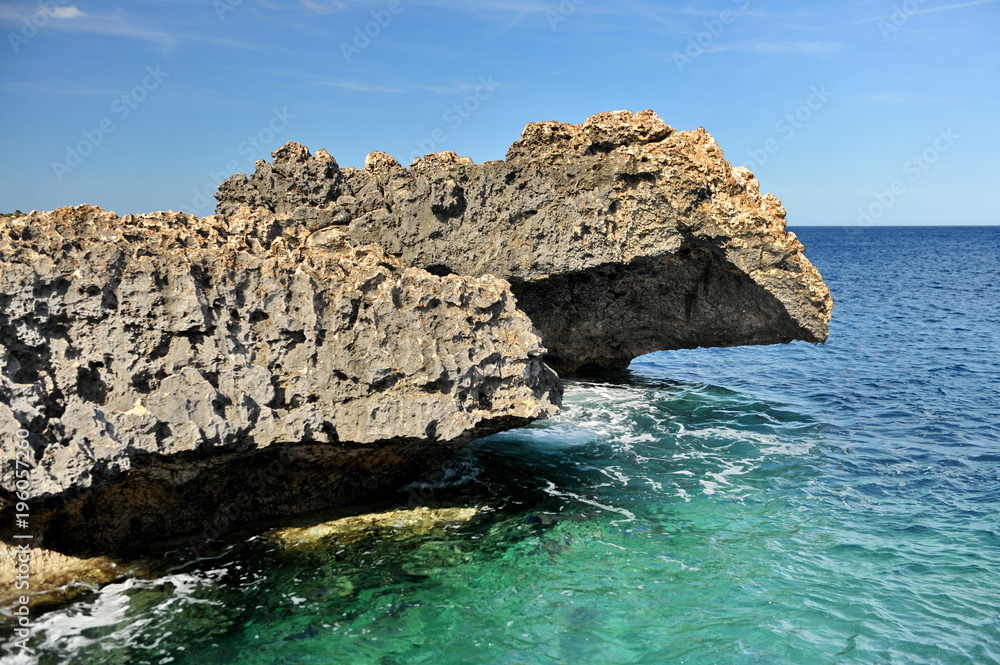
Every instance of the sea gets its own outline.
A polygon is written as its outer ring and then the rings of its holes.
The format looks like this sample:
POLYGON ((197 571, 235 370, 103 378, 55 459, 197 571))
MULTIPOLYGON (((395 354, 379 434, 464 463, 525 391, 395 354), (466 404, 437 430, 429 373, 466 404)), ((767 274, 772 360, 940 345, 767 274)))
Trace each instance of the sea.
POLYGON ((835 307, 828 343, 660 352, 636 359, 627 370, 568 377, 564 413, 550 420, 475 442, 437 477, 399 492, 430 507, 477 507, 474 520, 424 532, 379 535, 304 551, 285 550, 261 533, 249 533, 201 551, 176 549, 158 555, 156 572, 115 582, 35 618, 31 655, 11 647, 9 626, 1 629, 0 663, 304 665, 597 664, 1000 664, 1000 227, 801 227, 794 229, 833 292, 835 307))

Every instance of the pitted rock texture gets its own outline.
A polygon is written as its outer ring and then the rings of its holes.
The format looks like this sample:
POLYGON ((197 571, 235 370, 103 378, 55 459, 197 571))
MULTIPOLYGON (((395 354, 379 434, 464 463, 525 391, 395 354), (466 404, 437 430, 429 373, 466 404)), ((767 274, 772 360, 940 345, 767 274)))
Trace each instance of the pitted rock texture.
MULTIPOLYGON (((13 442, 26 431, 30 452, 26 494, 46 545, 67 552, 104 550, 187 532, 199 532, 239 496, 232 522, 289 514, 371 498, 431 470, 470 439, 523 425, 557 411, 562 392, 557 376, 542 363, 543 349, 528 317, 517 309, 507 282, 494 277, 439 276, 401 264, 374 245, 359 246, 334 227, 314 234, 269 212, 247 208, 224 218, 158 213, 120 218, 97 207, 79 206, 2 221, 0 230, 0 427, 4 441, 13 442)), ((12 454, 0 465, 0 504, 9 513, 19 488, 12 454)))
POLYGON ((253 176, 235 175, 219 187, 217 214, 227 218, 249 204, 292 218, 310 231, 337 225, 358 242, 376 243, 406 263, 439 274, 495 275, 510 281, 520 307, 533 319, 548 350, 547 363, 560 370, 625 367, 633 357, 656 350, 825 340, 832 308, 830 293, 796 237, 786 231, 785 211, 777 197, 760 194, 758 182, 746 168, 732 168, 714 139, 702 129, 676 132, 653 111, 600 113, 580 125, 549 122, 529 124, 503 160, 478 165, 449 151, 428 155, 404 170, 392 156, 377 152, 368 155, 364 169, 341 168, 325 150, 314 154, 292 142, 275 151, 273 165, 259 160, 253 176))

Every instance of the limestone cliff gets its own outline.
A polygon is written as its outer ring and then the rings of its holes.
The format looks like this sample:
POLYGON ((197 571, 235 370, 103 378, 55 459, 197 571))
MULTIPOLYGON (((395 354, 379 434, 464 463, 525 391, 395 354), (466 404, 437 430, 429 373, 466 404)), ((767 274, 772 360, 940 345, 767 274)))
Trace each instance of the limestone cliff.
MULTIPOLYGON (((79 206, 0 222, 0 431, 6 446, 26 437, 24 490, 39 543, 67 553, 101 551, 186 533, 216 533, 228 524, 362 501, 392 490, 435 467, 470 439, 525 424, 557 410, 562 392, 556 375, 542 363, 543 350, 527 316, 517 310, 508 283, 494 277, 439 276, 401 264, 374 245, 357 245, 336 228, 309 234, 293 222, 260 210, 202 219, 174 212, 120 217, 95 207, 79 206)), ((0 507, 11 511, 18 477, 13 453, 0 465, 0 507)))
POLYGON ((274 164, 259 161, 253 176, 235 175, 220 186, 217 214, 203 219, 173 212, 121 217, 88 205, 0 220, 0 431, 6 451, 23 440, 22 460, 9 453, 0 466, 0 539, 11 544, 12 514, 19 492, 28 506, 35 543, 76 556, 177 536, 211 537, 232 525, 358 502, 383 495, 432 470, 472 438, 530 423, 559 409, 562 386, 543 360, 562 370, 623 367, 635 356, 659 349, 825 340, 832 304, 828 290, 786 226, 784 209, 745 168, 732 168, 705 130, 678 132, 648 111, 603 113, 579 124, 531 123, 503 160, 477 165, 450 152, 426 156, 405 169, 386 153, 371 153, 363 169, 341 168, 329 154, 289 143, 273 153, 274 164))
POLYGON ((260 161, 253 176, 234 175, 219 188, 217 214, 229 218, 247 204, 292 218, 311 230, 337 226, 359 242, 376 243, 408 264, 439 274, 494 275, 511 281, 519 306, 532 318, 548 350, 546 361, 558 369, 625 366, 632 358, 655 350, 825 340, 832 307, 829 291, 793 234, 786 232, 785 211, 776 197, 760 194, 758 182, 746 168, 732 168, 713 138, 703 130, 677 132, 650 111, 634 114, 622 111, 595 115, 581 125, 546 122, 529 124, 503 160, 478 165, 449 151, 426 156, 405 169, 386 153, 369 154, 364 169, 342 168, 323 150, 314 154, 292 142, 274 152, 274 165, 260 161))

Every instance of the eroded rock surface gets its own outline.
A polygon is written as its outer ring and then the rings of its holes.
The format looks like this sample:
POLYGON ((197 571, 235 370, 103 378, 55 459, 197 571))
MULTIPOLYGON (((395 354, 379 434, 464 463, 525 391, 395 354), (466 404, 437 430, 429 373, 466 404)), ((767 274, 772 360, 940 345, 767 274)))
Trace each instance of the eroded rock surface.
POLYGON ((364 169, 342 168, 323 150, 314 154, 292 142, 273 152, 274 164, 259 161, 253 176, 234 175, 219 188, 217 214, 228 218, 249 204, 293 219, 310 231, 338 226, 357 241, 376 243, 408 264, 439 274, 495 275, 511 281, 519 306, 531 317, 548 349, 547 362, 558 369, 625 367, 632 358, 655 350, 825 340, 832 307, 829 291, 793 234, 786 232, 785 212, 778 198, 760 193, 758 182, 746 168, 732 168, 713 138, 702 129, 677 132, 650 111, 634 114, 622 111, 595 115, 581 125, 547 122, 529 124, 503 160, 478 165, 449 151, 426 156, 405 169, 385 152, 369 154, 364 169))
MULTIPOLYGON (((495 277, 438 276, 401 264, 374 245, 358 245, 334 227, 315 233, 274 213, 246 208, 223 217, 198 218, 173 212, 121 217, 95 207, 81 206, 2 221, 0 235, 0 435, 10 443, 26 432, 31 451, 26 494, 38 543, 68 553, 103 551, 185 533, 217 533, 230 524, 367 500, 432 470, 469 439, 530 423, 557 410, 561 394, 557 376, 542 363, 543 350, 527 316, 517 310, 508 283, 495 277)), ((0 465, 0 503, 8 530, 16 486, 13 455, 0 465)))

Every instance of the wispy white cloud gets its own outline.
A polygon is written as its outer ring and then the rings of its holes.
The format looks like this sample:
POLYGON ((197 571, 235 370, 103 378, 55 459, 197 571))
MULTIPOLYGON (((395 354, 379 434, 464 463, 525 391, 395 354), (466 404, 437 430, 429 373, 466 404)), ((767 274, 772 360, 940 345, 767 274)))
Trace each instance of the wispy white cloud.
POLYGON ((714 9, 700 9, 690 6, 670 7, 655 3, 651 4, 634 0, 627 0, 620 5, 622 10, 628 10, 630 14, 638 13, 656 19, 663 15, 704 17, 709 18, 718 18, 723 15, 760 18, 785 18, 788 14, 778 14, 771 12, 764 12, 751 9, 751 2, 747 1, 743 6, 738 3, 714 9))
MULTIPOLYGON (((905 12, 905 16, 913 16, 923 14, 955 10, 975 6, 994 3, 1000 0, 971 0, 973 1, 955 4, 932 7, 905 12)), ((877 21, 891 20, 895 16, 891 15, 885 15, 862 20, 855 23, 856 24, 877 21)))
POLYGON ((21 23, 26 19, 30 20, 40 14, 57 20, 49 20, 44 25, 44 29, 75 33, 124 37, 153 43, 166 47, 172 46, 177 40, 171 35, 133 20, 128 14, 121 10, 105 14, 88 14, 78 9, 75 5, 58 7, 2 4, 0 8, 0 22, 21 23))
MULTIPOLYGON (((472 14, 484 20, 497 22, 500 26, 500 34, 523 22, 526 18, 546 16, 551 14, 564 15, 565 7, 572 6, 573 10, 594 15, 625 17, 645 16, 658 23, 666 24, 675 29, 680 29, 684 26, 679 21, 686 17, 719 17, 722 10, 699 9, 691 6, 665 7, 655 2, 646 2, 638 0, 620 0, 614 3, 596 3, 583 0, 404 0, 404 7, 409 5, 444 9, 472 14)), ((373 4, 366 0, 301 0, 291 5, 276 5, 268 0, 257 0, 261 6, 276 9, 293 9, 315 15, 323 15, 351 9, 369 8, 373 4)), ((731 10, 736 15, 773 18, 785 15, 755 11, 748 6, 734 4, 731 10)))
POLYGON ((61 21, 51 24, 54 28, 72 32, 122 37, 154 43, 163 46, 171 46, 177 41, 175 37, 160 30, 148 27, 132 20, 123 12, 120 11, 105 15, 89 15, 78 20, 70 21, 61 21))
POLYGON ((61 7, 57 7, 47 10, 52 17, 59 19, 70 19, 84 17, 88 15, 81 11, 74 5, 73 6, 61 7))
POLYGON ((347 8, 344 2, 338 1, 329 1, 301 0, 301 5, 308 11, 314 14, 324 15, 345 10, 347 8))
POLYGON ((85 17, 88 15, 81 11, 75 6, 60 6, 52 7, 45 5, 15 5, 4 3, 0 5, 0 21, 19 22, 28 19, 38 24, 38 19, 45 20, 49 17, 59 19, 68 19, 85 17))
POLYGON ((375 85, 363 82, 337 80, 335 81, 324 81, 318 82, 318 85, 332 87, 345 90, 368 93, 401 94, 405 91, 402 88, 379 85, 375 85))
POLYGON ((821 55, 831 53, 841 49, 844 45, 839 42, 815 41, 780 42, 774 41, 746 40, 743 41, 717 45, 705 49, 705 53, 733 51, 742 51, 758 53, 787 53, 797 55, 821 55))

